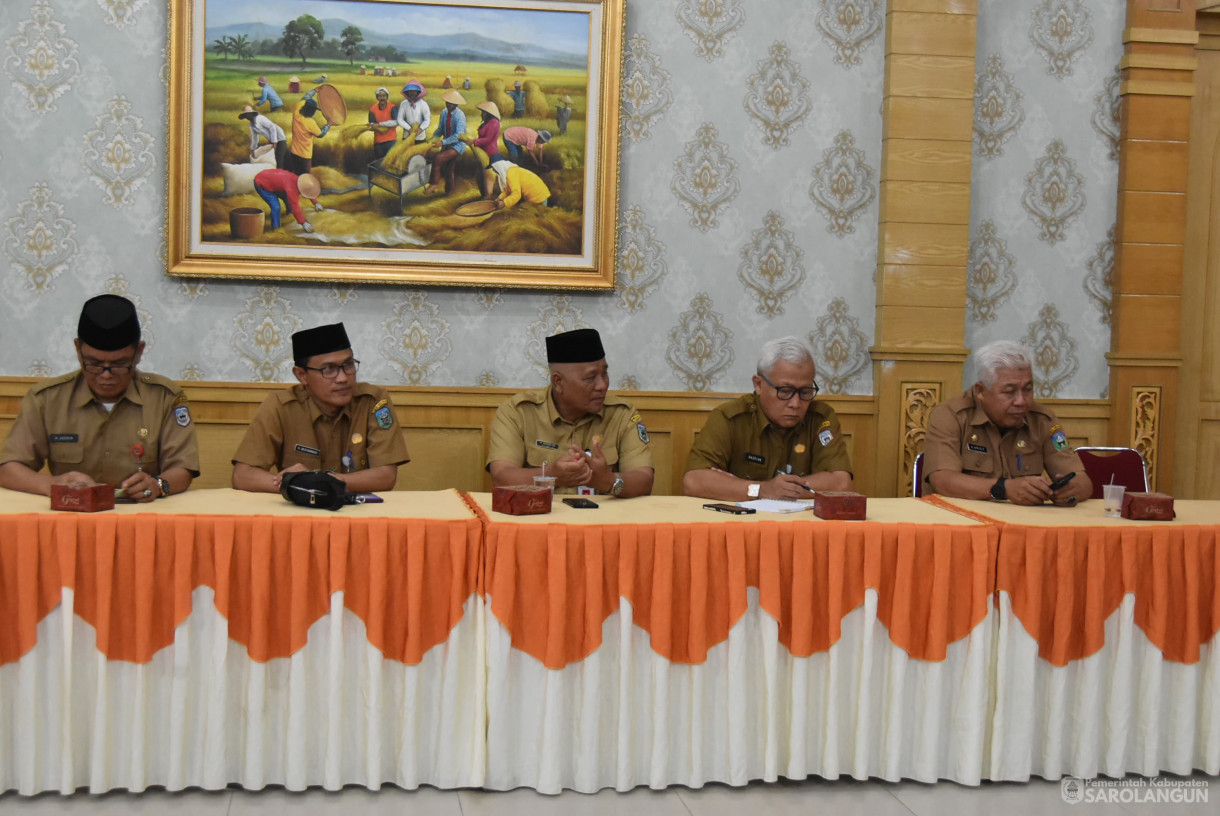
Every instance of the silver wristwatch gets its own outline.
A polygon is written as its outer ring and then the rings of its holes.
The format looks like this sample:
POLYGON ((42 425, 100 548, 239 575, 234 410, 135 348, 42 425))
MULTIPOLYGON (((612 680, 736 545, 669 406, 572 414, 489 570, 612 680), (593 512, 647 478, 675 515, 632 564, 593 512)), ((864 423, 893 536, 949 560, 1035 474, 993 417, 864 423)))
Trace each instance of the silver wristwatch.
POLYGON ((616 497, 620 496, 624 488, 625 482, 620 473, 614 473, 614 480, 610 490, 610 494, 616 497))
POLYGON ((759 483, 752 483, 747 486, 747 496, 750 498, 758 498, 760 494, 761 484, 759 483))

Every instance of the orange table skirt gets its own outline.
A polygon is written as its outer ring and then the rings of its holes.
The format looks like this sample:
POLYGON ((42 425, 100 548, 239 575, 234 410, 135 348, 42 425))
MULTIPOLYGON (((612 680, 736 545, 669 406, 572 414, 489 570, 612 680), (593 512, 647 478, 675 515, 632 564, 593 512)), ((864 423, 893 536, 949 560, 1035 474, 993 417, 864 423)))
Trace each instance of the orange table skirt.
POLYGON ((291 655, 304 645, 310 626, 330 611, 331 593, 344 592, 344 605, 365 622, 369 641, 389 658, 415 666, 429 648, 444 641, 462 616, 463 603, 477 590, 482 538, 478 519, 348 518, 339 515, 287 516, 20 513, 0 515, 0 665, 17 660, 36 645, 38 623, 60 602, 62 587, 74 591, 74 612, 96 629, 98 649, 109 658, 144 663, 173 642, 175 629, 191 612, 193 590, 205 585, 214 589, 216 609, 228 620, 230 635, 258 662, 291 655))
POLYGON ((701 663, 747 610, 747 587, 758 587, 761 608, 778 622, 780 641, 793 655, 805 657, 828 649, 839 640, 842 617, 863 603, 866 587, 879 594, 878 614, 894 643, 919 660, 944 660, 947 645, 968 635, 988 614, 998 531, 992 526, 851 522, 664 523, 599 525, 523 524, 488 519, 486 523, 486 589, 493 614, 510 631, 513 645, 556 670, 584 658, 600 647, 603 623, 624 598, 632 604, 634 622, 649 633, 653 651, 676 663, 701 663))
POLYGON ((995 589, 1009 593, 1014 613, 1026 631, 1038 642, 1040 657, 1058 667, 1097 653, 1104 645, 1104 625, 1128 593, 1135 596, 1135 623, 1169 661, 1190 664, 1199 662, 1201 645, 1212 640, 1220 628, 1220 560, 1217 549, 1217 525, 1118 521, 1101 522, 1101 502, 1089 502, 1073 511, 1072 526, 1027 524, 1041 508, 1024 509, 932 497, 929 502, 1001 525, 995 589), (1085 513, 1098 514, 1098 525, 1091 525, 1085 513))

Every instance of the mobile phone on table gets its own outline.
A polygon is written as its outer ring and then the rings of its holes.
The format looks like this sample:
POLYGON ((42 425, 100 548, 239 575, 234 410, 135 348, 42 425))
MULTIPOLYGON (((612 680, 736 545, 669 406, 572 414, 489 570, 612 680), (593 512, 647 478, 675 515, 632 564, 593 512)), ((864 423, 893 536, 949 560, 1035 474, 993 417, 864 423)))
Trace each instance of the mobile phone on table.
POLYGON ((1071 472, 1055 480, 1050 485, 1051 492, 1055 492, 1062 488, 1076 476, 1076 472, 1071 472))
POLYGON ((580 497, 572 498, 562 498, 563 503, 571 507, 581 509, 597 509, 600 505, 586 498, 580 497))
POLYGON ((756 511, 752 508, 741 507, 733 504, 723 503, 705 503, 702 508, 713 510, 719 512, 740 515, 754 514, 756 511))
POLYGON ((383 498, 373 493, 358 493, 349 495, 349 504, 381 503, 384 501, 383 498))

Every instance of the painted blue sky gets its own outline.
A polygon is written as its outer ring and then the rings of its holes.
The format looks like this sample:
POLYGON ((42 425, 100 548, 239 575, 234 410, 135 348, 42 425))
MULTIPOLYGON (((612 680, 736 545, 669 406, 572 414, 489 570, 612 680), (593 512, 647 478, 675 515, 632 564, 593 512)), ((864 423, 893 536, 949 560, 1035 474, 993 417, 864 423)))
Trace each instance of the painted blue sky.
MULTIPOLYGON (((265 23, 280 27, 301 14, 310 14, 319 18, 342 18, 359 27, 389 35, 404 33, 435 35, 474 33, 513 43, 543 43, 551 49, 583 54, 588 52, 589 14, 577 12, 513 9, 486 7, 460 7, 414 3, 368 2, 351 0, 206 0, 206 28, 253 22, 265 23)), ((327 36, 337 36, 339 32, 327 32, 327 36)))

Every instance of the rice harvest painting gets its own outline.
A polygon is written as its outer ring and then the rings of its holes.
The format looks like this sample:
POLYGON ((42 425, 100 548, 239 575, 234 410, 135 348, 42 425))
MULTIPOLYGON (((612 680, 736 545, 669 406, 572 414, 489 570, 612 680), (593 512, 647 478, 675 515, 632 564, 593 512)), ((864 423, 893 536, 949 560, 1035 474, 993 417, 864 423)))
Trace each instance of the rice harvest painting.
POLYGON ((175 276, 551 288, 612 288, 614 281, 614 248, 618 192, 618 103, 622 52, 623 0, 489 0, 427 3, 387 0, 185 0, 171 5, 169 150, 167 235, 168 273, 175 276))

